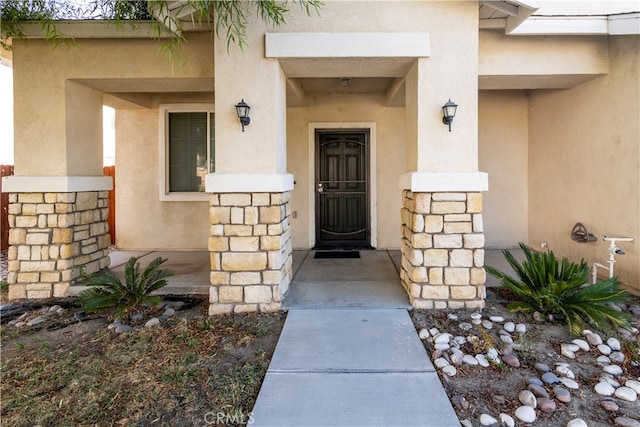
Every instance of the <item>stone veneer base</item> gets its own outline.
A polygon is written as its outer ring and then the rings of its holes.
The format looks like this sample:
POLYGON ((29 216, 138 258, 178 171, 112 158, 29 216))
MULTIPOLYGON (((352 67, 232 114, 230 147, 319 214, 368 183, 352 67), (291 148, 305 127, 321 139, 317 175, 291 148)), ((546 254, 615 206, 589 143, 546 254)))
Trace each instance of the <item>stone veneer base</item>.
POLYGON ((280 309, 282 301, 291 281, 292 273, 292 260, 290 218, 290 192, 253 193, 217 193, 211 195, 210 220, 211 226, 208 247, 210 254, 211 267, 210 284, 211 282, 209 315, 255 311, 276 311, 280 309))
POLYGON ((484 269, 484 241, 482 214, 482 194, 477 192, 438 192, 428 193, 403 190, 402 225, 402 259, 401 282, 408 294, 412 305, 416 308, 434 309, 455 308, 484 308, 486 273, 484 269))
POLYGON ((107 221, 108 209, 108 191, 83 191, 81 192, 33 193, 11 193, 9 197, 9 235, 8 266, 9 299, 62 297, 67 296, 70 284, 81 275, 94 273, 109 265, 108 250, 110 239, 107 221))

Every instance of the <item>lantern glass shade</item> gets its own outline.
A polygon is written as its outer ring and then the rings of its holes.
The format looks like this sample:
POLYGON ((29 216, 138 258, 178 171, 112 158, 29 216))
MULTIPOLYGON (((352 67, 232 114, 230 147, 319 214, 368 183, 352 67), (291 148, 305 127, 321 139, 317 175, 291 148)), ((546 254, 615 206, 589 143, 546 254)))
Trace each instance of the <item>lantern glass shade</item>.
POLYGON ((250 124, 250 119, 249 114, 250 110, 250 106, 244 102, 243 98, 240 103, 236 104, 235 109, 236 107, 236 112, 242 126, 242 130, 244 133, 244 127, 250 124))
POLYGON ((444 118, 449 119, 453 119, 455 116, 458 105, 453 102, 449 99, 449 101, 442 107, 443 111, 444 118))
POLYGON ((238 116, 241 120, 249 117, 249 113, 251 107, 242 100, 242 101, 235 106, 236 110, 238 116))

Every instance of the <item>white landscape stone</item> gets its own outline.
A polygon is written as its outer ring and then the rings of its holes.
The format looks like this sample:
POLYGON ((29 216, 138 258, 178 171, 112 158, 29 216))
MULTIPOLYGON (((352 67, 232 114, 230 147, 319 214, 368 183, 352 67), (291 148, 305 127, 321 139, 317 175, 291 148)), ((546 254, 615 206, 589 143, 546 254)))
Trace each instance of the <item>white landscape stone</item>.
POLYGON ((573 379, 575 378, 575 374, 573 372, 568 366, 564 365, 557 365, 555 371, 557 372, 561 375, 568 378, 573 379))
POLYGON ((513 333, 515 330, 515 324, 512 322, 506 322, 503 326, 504 330, 510 333, 513 333))
POLYGON ((515 420, 510 415, 503 413, 502 412, 499 416, 500 421, 506 426, 509 427, 514 427, 515 425, 515 420))
POLYGON ((487 320, 482 320, 481 323, 484 328, 488 330, 491 330, 493 327, 493 323, 491 321, 487 320))
POLYGON ((472 330, 472 325, 470 323, 466 322, 463 322, 458 325, 459 329, 460 329, 464 331, 469 331, 471 328, 472 330))
POLYGON ((606 355, 607 356, 611 354, 612 350, 608 345, 604 344, 600 344, 596 346, 598 350, 602 355, 606 355))
POLYGON ((424 340, 425 339, 429 338, 430 336, 429 330, 425 328, 422 328, 419 333, 419 338, 424 340))
POLYGON ((454 341, 460 345, 465 344, 467 341, 465 337, 461 336, 455 336, 453 339, 454 341))
POLYGON ((621 385, 615 378, 613 375, 606 373, 601 377, 600 381, 602 382, 606 382, 611 385, 615 388, 620 387, 621 385))
POLYGON ((434 359, 434 364, 436 367, 436 368, 440 369, 450 365, 450 363, 445 359, 441 357, 435 360, 434 359))
POLYGON ((625 359, 625 355, 622 353, 618 351, 613 351, 609 356, 609 357, 612 362, 619 363, 623 363, 625 359))
POLYGON ((442 351, 447 350, 451 347, 450 346, 448 343, 439 343, 434 345, 435 349, 438 350, 442 351))
POLYGON ((457 351, 452 352, 451 356, 450 356, 452 364, 459 365, 463 362, 464 354, 464 353, 457 349, 451 349, 457 351))
POLYGON ((561 355, 570 359, 575 359, 575 352, 566 347, 566 344, 562 344, 561 347, 561 355))
POLYGON ((535 411, 532 407, 528 406, 524 405, 526 406, 521 406, 515 410, 515 416, 522 421, 526 423, 531 423, 535 421, 536 419, 536 415, 535 411))
POLYGON ((526 330, 526 325, 522 323, 518 323, 516 326, 516 333, 520 334, 521 335, 525 334, 527 329, 526 330))
POLYGON ((606 365, 610 365, 611 363, 611 361, 609 357, 605 356, 598 356, 596 360, 598 363, 604 366, 606 365))
POLYGON ((505 319, 501 316, 491 316, 490 315, 489 320, 496 323, 502 323, 504 320, 505 319))
POLYGON ((499 359, 498 355, 499 355, 498 351, 494 348, 491 348, 487 351, 486 358, 491 361, 495 361, 499 359))
POLYGON ((446 366, 442 369, 442 372, 449 376, 455 376, 457 372, 456 368, 454 366, 450 365, 446 366))
POLYGON ((566 426, 569 427, 588 427, 588 425, 583 419, 577 418, 569 421, 566 426))
POLYGON ((617 365, 608 365, 603 368, 604 371, 610 374, 614 375, 618 375, 622 374, 623 371, 621 367, 617 365))
POLYGON ((580 339, 575 339, 571 342, 576 345, 583 351, 588 351, 590 350, 590 346, 588 342, 584 340, 580 339))
POLYGON ((478 360, 473 356, 471 355, 464 355, 463 359, 463 363, 474 366, 479 364, 478 360))
POLYGON ((612 350, 617 351, 621 350, 621 345, 618 339, 612 337, 607 340, 607 344, 612 350))
POLYGON ((603 344, 602 338, 597 334, 595 333, 590 333, 585 335, 585 337, 589 343, 593 346, 595 346, 603 344))
POLYGON ((447 333, 440 333, 442 334, 437 334, 434 338, 434 342, 437 344, 446 343, 448 344, 452 337, 451 334, 447 333))
POLYGON ((625 386, 632 389, 638 394, 640 394, 640 381, 632 380, 628 380, 625 382, 625 386))
POLYGON ((475 357, 480 365, 480 366, 485 367, 485 368, 490 366, 490 364, 485 355, 481 354, 479 354, 475 356, 475 357))
POLYGON ((520 402, 524 405, 530 406, 531 407, 535 409, 537 406, 537 400, 535 396, 531 391, 527 390, 521 390, 518 397, 520 402))
POLYGON ((566 387, 570 389, 574 389, 575 390, 579 389, 579 384, 574 380, 570 378, 566 377, 561 377, 563 378, 560 378, 562 384, 566 387))
POLYGON ((500 335, 500 340, 505 343, 508 344, 513 344, 513 339, 508 335, 500 335))
POLYGON ((637 400, 638 394, 631 388, 624 386, 615 390, 614 395, 615 396, 619 398, 627 401, 634 402, 637 400))
POLYGON ((429 331, 430 334, 435 337, 435 336, 439 334, 441 332, 438 329, 434 327, 433 329, 432 327, 429 331))
POLYGON ((578 345, 573 343, 563 343, 562 345, 561 343, 561 348, 563 347, 568 349, 569 351, 576 352, 580 350, 582 348, 578 345))
POLYGON ((615 388, 610 384, 607 382, 600 381, 602 382, 600 382, 594 386, 594 389, 597 394, 601 396, 611 396, 615 393, 615 388))
POLYGON ((482 414, 480 417, 480 421, 481 425, 486 426, 488 426, 493 425, 498 423, 498 420, 494 418, 487 414, 482 414))

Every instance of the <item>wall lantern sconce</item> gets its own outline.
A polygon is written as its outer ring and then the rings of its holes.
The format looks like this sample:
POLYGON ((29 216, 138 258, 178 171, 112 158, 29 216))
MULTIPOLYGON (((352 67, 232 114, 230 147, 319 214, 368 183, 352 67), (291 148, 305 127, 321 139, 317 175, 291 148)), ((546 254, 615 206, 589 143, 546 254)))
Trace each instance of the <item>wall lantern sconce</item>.
POLYGON ((244 127, 250 124, 250 119, 249 114, 251 106, 247 105, 242 98, 241 102, 235 105, 237 115, 239 119, 242 126, 242 132, 244 132, 244 127))
POLYGON ((451 125, 455 116, 458 105, 453 102, 452 102, 450 98, 449 101, 442 107, 443 113, 443 120, 442 118, 443 123, 449 126, 449 132, 451 132, 451 125))

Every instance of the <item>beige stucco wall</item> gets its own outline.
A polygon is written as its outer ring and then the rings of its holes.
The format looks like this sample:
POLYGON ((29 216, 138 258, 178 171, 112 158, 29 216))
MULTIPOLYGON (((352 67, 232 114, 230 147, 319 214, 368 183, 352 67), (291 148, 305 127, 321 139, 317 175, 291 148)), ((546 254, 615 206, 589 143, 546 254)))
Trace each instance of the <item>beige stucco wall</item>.
POLYGON ((213 56, 204 53, 211 52, 212 42, 209 34, 192 34, 185 46, 185 53, 189 58, 189 63, 183 67, 172 67, 158 51, 161 42, 155 40, 135 39, 89 39, 77 40, 77 45, 68 49, 63 48, 53 49, 45 40, 14 40, 13 64, 14 70, 14 122, 15 174, 25 176, 102 175, 102 91, 107 88, 119 88, 126 93, 126 81, 131 80, 130 86, 134 89, 145 79, 154 80, 157 91, 172 91, 172 82, 163 79, 176 78, 196 78, 213 75, 213 56))
POLYGON ((103 94, 115 92, 106 99, 117 104, 116 142, 117 176, 117 238, 116 245, 123 249, 206 249, 208 233, 208 202, 160 202, 158 183, 158 104, 176 102, 213 102, 213 41, 208 33, 191 33, 184 52, 190 62, 183 66, 172 66, 158 51, 161 42, 155 40, 133 39, 80 39, 74 48, 52 50, 50 45, 41 40, 16 41, 14 59, 15 111, 15 175, 34 176, 65 175, 102 175, 102 114, 103 94), (118 95, 136 103, 118 102, 118 95), (139 108, 135 110, 122 110, 123 105, 139 108), (208 87, 209 94, 201 92, 208 87))
POLYGON ((206 250, 209 230, 209 201, 195 202, 176 202, 160 201, 158 184, 159 176, 158 109, 139 109, 137 110, 117 110, 116 115, 116 157, 117 161, 116 176, 117 183, 116 200, 117 211, 116 218, 117 235, 116 246, 121 249, 149 250, 154 249, 182 250, 195 249, 206 250))
POLYGON ((480 169, 489 174, 489 191, 483 195, 483 215, 486 246, 501 248, 517 246, 518 242, 528 242, 528 234, 528 94, 524 91, 481 91, 479 95, 479 161, 480 169))
POLYGON ((479 32, 479 41, 478 72, 480 89, 511 89, 562 88, 569 87, 608 73, 609 67, 607 37, 597 36, 506 36, 503 31, 490 31, 484 30, 479 32))
MULTIPOLYGON (((242 51, 232 45, 228 52, 224 44, 217 44, 216 55, 226 58, 216 66, 216 103, 220 128, 216 129, 217 141, 223 141, 217 154, 222 172, 254 172, 283 173, 279 155, 283 149, 281 126, 284 120, 276 114, 282 103, 281 95, 284 89, 277 65, 277 59, 264 57, 264 32, 412 32, 429 33, 431 56, 417 60, 414 73, 416 84, 407 88, 415 92, 419 81, 421 95, 407 107, 412 110, 405 125, 415 128, 411 134, 411 143, 417 146, 410 170, 441 172, 448 171, 477 171, 477 59, 475 55, 478 43, 478 7, 474 2, 368 2, 326 2, 318 16, 310 17, 295 8, 284 27, 274 29, 258 23, 247 30, 247 42, 250 47, 242 51), (237 133, 237 119, 233 115, 233 111, 221 110, 222 105, 231 106, 243 97, 252 107, 252 123, 244 133, 237 133), (442 106, 450 97, 460 105, 456 132, 449 132, 441 122, 442 106), (247 163, 245 157, 239 154, 238 148, 255 154, 256 161, 247 163), (451 55, 462 50, 466 55, 451 55), (419 121, 410 119, 419 116, 419 121)), ((375 63, 376 57, 362 60, 360 67, 375 63)), ((349 76, 349 70, 336 70, 335 77, 349 76)), ((332 58, 322 58, 324 66, 331 63, 332 58)), ((311 68, 309 74, 299 77, 317 77, 311 68)))
POLYGON ((309 123, 325 122, 333 124, 326 126, 332 128, 335 123, 342 123, 346 126, 356 122, 366 122, 375 123, 377 204, 376 208, 378 248, 398 248, 400 244, 400 223, 401 191, 398 186, 398 176, 406 170, 405 157, 404 108, 385 107, 384 102, 386 98, 382 95, 317 95, 309 99, 311 107, 287 109, 287 147, 288 169, 295 177, 296 185, 292 194, 291 209, 297 213, 296 218, 292 218, 292 244, 294 248, 310 248, 309 228, 310 214, 309 200, 312 183, 309 182, 309 169, 313 170, 314 165, 309 165, 309 123))
POLYGON ((529 142, 529 228, 530 242, 534 246, 545 240, 556 253, 578 260, 583 257, 590 263, 594 261, 604 262, 608 259, 607 243, 600 240, 596 243, 580 244, 573 242, 569 236, 572 227, 578 220, 600 239, 606 234, 636 237, 636 242, 619 244, 628 254, 616 258, 616 272, 627 285, 640 294, 640 120, 640 36, 617 36, 609 38, 610 74, 568 90, 532 92, 530 100, 529 142))
MULTIPOLYGON (((277 29, 257 25, 248 30, 247 41, 250 47, 241 52, 233 46, 227 51, 225 46, 218 44, 215 55, 226 59, 216 61, 216 117, 217 161, 220 172, 254 172, 281 173, 281 134, 282 117, 277 115, 284 89, 276 59, 264 57, 264 32, 413 32, 428 33, 430 38, 430 56, 416 61, 411 75, 414 83, 407 85, 408 99, 416 99, 405 108, 389 108, 384 106, 384 94, 347 96, 306 94, 305 107, 287 109, 286 126, 286 172, 294 174, 296 183, 292 196, 292 209, 297 215, 292 220, 293 247, 310 247, 310 194, 308 148, 309 122, 376 122, 377 158, 377 247, 395 248, 399 246, 401 194, 398 185, 400 174, 410 171, 477 171, 477 60, 474 54, 477 48, 477 4, 470 2, 326 2, 318 16, 310 17, 295 8, 286 25, 277 29), (239 132, 237 119, 229 107, 243 98, 252 106, 252 122, 243 133, 239 132), (453 133, 442 124, 442 106, 450 97, 460 105, 453 133), (408 95, 419 90, 421 95, 412 98, 408 95), (465 51, 467 55, 451 55, 458 51, 465 51), (252 162, 248 162, 245 153, 251 153, 252 162)), ((376 58, 362 60, 360 67, 375 66, 376 58)), ((333 58, 323 58, 323 73, 327 72, 333 58)), ((349 71, 336 68, 335 77, 349 76, 349 71)), ((313 68, 308 68, 301 77, 316 77, 313 68)))

